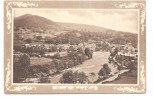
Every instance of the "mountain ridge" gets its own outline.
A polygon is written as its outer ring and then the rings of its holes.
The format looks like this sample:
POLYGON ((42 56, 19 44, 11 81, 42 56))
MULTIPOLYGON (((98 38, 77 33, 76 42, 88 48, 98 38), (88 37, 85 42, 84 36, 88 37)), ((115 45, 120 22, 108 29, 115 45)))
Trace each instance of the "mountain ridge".
MULTIPOLYGON (((20 27, 35 28, 40 28, 44 30, 48 30, 50 29, 58 31, 69 30, 87 31, 94 32, 101 32, 105 33, 106 32, 107 34, 107 31, 111 31, 112 33, 112 31, 117 32, 122 32, 124 31, 115 30, 102 27, 93 25, 83 24, 74 23, 60 22, 56 22, 51 20, 44 17, 43 17, 36 15, 28 14, 24 14, 26 15, 22 15, 14 18, 14 26, 16 27, 20 27)), ((127 33, 129 33, 136 34, 131 32, 126 32, 127 33)))

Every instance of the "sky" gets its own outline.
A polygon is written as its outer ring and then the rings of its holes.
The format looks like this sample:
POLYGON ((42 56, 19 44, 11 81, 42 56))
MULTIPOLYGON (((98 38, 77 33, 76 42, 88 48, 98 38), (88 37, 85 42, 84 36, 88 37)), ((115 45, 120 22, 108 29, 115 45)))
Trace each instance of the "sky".
POLYGON ((14 12, 14 16, 17 17, 25 14, 29 14, 41 16, 56 22, 76 23, 82 24, 86 24, 98 26, 115 30, 123 31, 127 32, 138 33, 138 12, 134 10, 111 10, 105 9, 107 10, 101 9, 15 9, 14 12))

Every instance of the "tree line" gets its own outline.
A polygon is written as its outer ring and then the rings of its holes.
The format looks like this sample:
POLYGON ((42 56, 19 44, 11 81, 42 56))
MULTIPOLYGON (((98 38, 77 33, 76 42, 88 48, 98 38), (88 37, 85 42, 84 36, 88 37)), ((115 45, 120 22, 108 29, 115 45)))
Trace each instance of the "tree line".
POLYGON ((17 59, 14 55, 13 69, 14 73, 13 76, 13 80, 15 83, 19 83, 24 81, 27 78, 38 78, 45 77, 49 75, 52 75, 60 73, 62 70, 75 67, 80 64, 82 64, 85 60, 93 58, 92 57, 92 52, 88 47, 85 51, 85 52, 81 49, 69 51, 68 55, 64 57, 59 57, 61 56, 57 53, 54 57, 51 63, 50 63, 43 65, 30 65, 30 58, 29 54, 24 54, 20 57, 17 59))

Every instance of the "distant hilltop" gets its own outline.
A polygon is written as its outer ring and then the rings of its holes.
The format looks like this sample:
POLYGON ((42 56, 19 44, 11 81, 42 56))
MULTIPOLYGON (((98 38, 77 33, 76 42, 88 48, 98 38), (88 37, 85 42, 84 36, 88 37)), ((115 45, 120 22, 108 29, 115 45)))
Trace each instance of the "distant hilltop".
MULTIPOLYGON (((64 22, 66 23, 62 22, 55 22, 51 20, 37 15, 26 14, 18 17, 16 17, 14 19, 14 26, 18 28, 19 27, 25 28, 24 27, 32 29, 30 28, 39 28, 43 30, 53 30, 58 31, 73 30, 82 31, 97 32, 104 32, 102 33, 111 32, 121 32, 119 31, 114 30, 101 27, 97 26, 84 24, 68 23, 64 22)), ((129 31, 128 33, 130 33, 129 31)))

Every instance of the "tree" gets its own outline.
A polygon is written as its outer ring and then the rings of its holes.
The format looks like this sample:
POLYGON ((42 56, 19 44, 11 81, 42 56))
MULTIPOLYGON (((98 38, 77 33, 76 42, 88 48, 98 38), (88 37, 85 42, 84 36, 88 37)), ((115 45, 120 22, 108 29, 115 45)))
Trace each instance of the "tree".
POLYGON ((107 63, 106 63, 104 64, 103 65, 103 66, 100 70, 98 74, 98 75, 104 79, 106 79, 109 75, 111 73, 111 69, 109 67, 107 63))
POLYGON ((93 53, 91 49, 89 48, 85 48, 85 53, 87 57, 88 55, 88 59, 91 59, 92 57, 92 53, 93 53))
POLYGON ((41 48, 39 51, 40 55, 44 55, 46 51, 46 49, 45 48, 41 48))
POLYGON ((57 53, 53 56, 55 59, 59 59, 60 58, 60 54, 58 53, 57 53))
POLYGON ((20 57, 19 61, 22 67, 28 68, 30 65, 30 56, 28 54, 24 54, 20 57))
POLYGON ((32 39, 29 38, 25 40, 27 43, 32 43, 32 39))
POLYGON ((80 72, 76 71, 74 73, 74 77, 76 81, 75 82, 75 83, 79 83, 84 84, 88 82, 87 76, 84 72, 80 72))
POLYGON ((26 54, 25 54, 21 56, 18 61, 14 62, 13 65, 13 82, 18 83, 22 82, 25 78, 27 78, 29 74, 28 75, 29 71, 28 70, 30 66, 30 56, 26 54))
POLYGON ((36 36, 36 39, 40 41, 41 39, 42 41, 42 36, 36 36))
POLYGON ((73 73, 72 70, 70 71, 65 72, 60 80, 61 83, 74 83, 73 77, 73 73))
POLYGON ((72 83, 76 84, 77 83, 84 84, 89 82, 87 78, 87 76, 84 72, 80 72, 76 71, 74 73, 71 69, 70 71, 65 72, 61 78, 60 81, 60 83, 67 83, 72 84, 72 83))
POLYGON ((64 65, 61 60, 62 59, 53 59, 52 63, 53 65, 54 70, 56 70, 56 72, 59 72, 64 69, 64 65))

